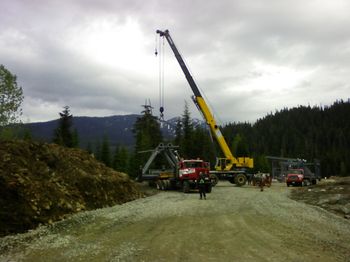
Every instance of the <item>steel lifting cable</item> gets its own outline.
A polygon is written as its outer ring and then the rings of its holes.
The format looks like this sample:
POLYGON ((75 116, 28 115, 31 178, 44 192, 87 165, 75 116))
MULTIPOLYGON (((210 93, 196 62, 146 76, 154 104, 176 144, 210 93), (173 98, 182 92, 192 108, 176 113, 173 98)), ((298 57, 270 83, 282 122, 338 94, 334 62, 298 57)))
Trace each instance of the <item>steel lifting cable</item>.
POLYGON ((164 48, 165 44, 164 39, 164 37, 162 37, 163 41, 162 42, 159 36, 159 40, 158 44, 159 48, 159 52, 157 52, 157 48, 155 52, 156 55, 159 54, 159 84, 158 82, 159 88, 159 92, 160 116, 160 120, 163 121, 164 119, 164 75, 164 65, 165 61, 164 48))

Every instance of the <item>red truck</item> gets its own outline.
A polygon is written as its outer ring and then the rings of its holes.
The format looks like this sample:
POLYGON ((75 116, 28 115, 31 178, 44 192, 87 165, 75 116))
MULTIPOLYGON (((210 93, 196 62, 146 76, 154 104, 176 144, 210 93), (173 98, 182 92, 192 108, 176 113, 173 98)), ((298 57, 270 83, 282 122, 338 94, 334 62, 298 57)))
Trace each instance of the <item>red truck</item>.
POLYGON ((199 159, 191 159, 185 160, 180 157, 177 152, 178 147, 170 144, 159 144, 156 149, 148 151, 152 153, 147 162, 143 167, 137 179, 139 181, 143 181, 147 180, 153 184, 155 184, 157 188, 161 190, 174 189, 181 189, 184 193, 188 193, 192 189, 198 189, 197 181, 201 173, 203 173, 205 177, 206 192, 210 194, 213 184, 209 172, 209 163, 199 159), (161 168, 153 168, 157 166, 155 161, 157 157, 164 160, 163 164, 161 168))
POLYGON ((305 172, 306 170, 301 168, 299 169, 289 169, 286 178, 286 183, 289 188, 290 185, 297 186, 307 186, 312 184, 316 184, 316 178, 314 174, 309 171, 310 172, 305 172))
POLYGON ((290 169, 292 170, 288 170, 288 173, 286 177, 286 183, 289 188, 290 185, 297 186, 302 186, 303 184, 304 177, 304 173, 303 169, 290 169))

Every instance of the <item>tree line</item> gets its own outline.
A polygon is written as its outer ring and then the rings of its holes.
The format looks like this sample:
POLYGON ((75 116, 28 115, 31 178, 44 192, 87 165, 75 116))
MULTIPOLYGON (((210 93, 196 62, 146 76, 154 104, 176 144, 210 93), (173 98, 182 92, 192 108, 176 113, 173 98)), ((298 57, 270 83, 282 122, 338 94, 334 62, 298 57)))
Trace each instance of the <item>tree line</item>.
MULTIPOLYGON (((350 171, 350 99, 346 101, 340 100, 335 102, 330 106, 301 106, 289 109, 285 108, 269 114, 253 123, 229 123, 220 128, 232 152, 235 157, 246 156, 253 157, 255 164, 253 172, 260 171, 269 172, 269 164, 265 156, 272 156, 307 159, 310 163, 315 159, 320 159, 322 175, 327 176, 335 175, 348 176, 350 171)), ((127 173, 132 176, 136 176, 147 160, 149 155, 140 152, 154 149, 160 142, 178 144, 180 155, 185 158, 200 158, 214 165, 216 156, 221 156, 221 153, 208 130, 200 125, 195 125, 191 118, 187 103, 185 103, 183 114, 177 121, 175 129, 175 138, 166 142, 162 135, 158 118, 152 115, 152 111, 147 106, 134 125, 135 147, 131 150, 121 145, 110 145, 108 137, 104 136, 100 142, 96 143, 94 148, 89 144, 87 150, 108 166, 127 173)), ((24 98, 22 88, 17 85, 16 77, 2 65, 0 67, 0 139, 7 139, 15 136, 13 130, 13 125, 18 126, 18 119, 22 112, 20 106, 24 98)), ((72 128, 73 117, 70 112, 69 107, 65 106, 63 111, 59 113, 60 117, 58 125, 53 134, 52 142, 68 147, 79 147, 79 139, 77 131, 72 128)), ((27 129, 19 129, 17 136, 28 139, 32 137, 27 129)))
MULTIPOLYGON (((289 109, 285 108, 269 114, 253 123, 229 123, 221 128, 227 143, 235 157, 249 156, 254 158, 255 166, 253 172, 270 172, 270 164, 265 156, 271 156, 306 159, 309 163, 320 160, 322 176, 350 176, 350 99, 346 101, 339 100, 328 106, 301 106, 289 109)), ((210 162, 213 167, 217 156, 222 156, 218 146, 211 137, 208 129, 193 124, 187 104, 185 104, 184 113, 178 120, 176 126, 175 137, 171 142, 179 147, 180 155, 186 158, 200 158, 210 162)), ((149 114, 144 114, 135 126, 137 131, 136 142, 136 150, 142 150, 153 149, 159 142, 163 141, 157 125, 157 119, 149 114), (149 129, 145 128, 152 121, 153 131, 149 132, 149 129), (146 122, 144 118, 149 118, 146 122)), ((146 159, 140 159, 139 164, 145 163, 146 159)))
POLYGON ((345 101, 340 100, 335 102, 330 106, 301 106, 289 109, 285 108, 270 114, 258 120, 254 124, 244 123, 234 123, 226 125, 223 129, 226 136, 232 141, 232 137, 238 135, 242 137, 242 142, 236 148, 238 156, 243 153, 247 153, 253 156, 258 166, 261 164, 261 157, 266 155, 293 158, 298 158, 313 162, 315 158, 321 161, 321 171, 323 176, 330 176, 334 175, 349 176, 350 170, 350 100, 345 101))

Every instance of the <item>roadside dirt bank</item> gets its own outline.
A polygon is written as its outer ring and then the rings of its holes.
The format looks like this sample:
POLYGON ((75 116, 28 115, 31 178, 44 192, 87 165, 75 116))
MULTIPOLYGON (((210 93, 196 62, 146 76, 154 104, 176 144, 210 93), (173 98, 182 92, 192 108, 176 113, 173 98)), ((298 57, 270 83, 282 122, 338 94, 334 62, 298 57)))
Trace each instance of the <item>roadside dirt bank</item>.
POLYGON ((0 237, 11 234, 22 233, 35 228, 41 224, 49 224, 67 217, 75 213, 119 204, 143 197, 136 184, 124 173, 118 172, 99 162, 86 151, 74 148, 67 148, 53 144, 42 143, 18 140, 10 141, 0 141, 0 237))
POLYGON ((301 201, 305 203, 321 207, 324 209, 347 219, 350 219, 350 177, 330 177, 332 178, 322 180, 318 184, 307 187, 298 187, 291 191, 291 198, 295 200, 301 201))

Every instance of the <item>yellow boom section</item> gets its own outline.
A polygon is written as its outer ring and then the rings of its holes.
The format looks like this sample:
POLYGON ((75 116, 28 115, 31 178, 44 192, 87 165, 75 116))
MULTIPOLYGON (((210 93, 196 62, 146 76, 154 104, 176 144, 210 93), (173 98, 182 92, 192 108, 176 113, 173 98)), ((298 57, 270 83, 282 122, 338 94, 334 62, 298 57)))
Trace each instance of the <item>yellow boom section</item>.
POLYGON ((196 102, 200 110, 203 114, 205 119, 206 119, 207 123, 210 127, 211 131, 215 137, 225 157, 220 159, 217 162, 216 166, 216 170, 231 170, 233 166, 240 167, 253 168, 254 164, 253 163, 253 159, 248 157, 242 157, 236 158, 232 155, 231 151, 228 146, 225 139, 222 134, 212 114, 203 97, 195 97, 196 102))
POLYGON ((194 94, 194 101, 200 111, 203 115, 211 129, 212 134, 216 139, 224 155, 224 158, 217 158, 217 162, 215 168, 218 171, 232 171, 233 167, 244 168, 253 168, 253 159, 248 157, 243 157, 235 158, 232 154, 219 128, 216 123, 214 118, 209 108, 205 102, 185 63, 176 47, 174 42, 171 37, 168 30, 163 31, 157 30, 156 32, 162 37, 166 38, 187 80, 194 94))

